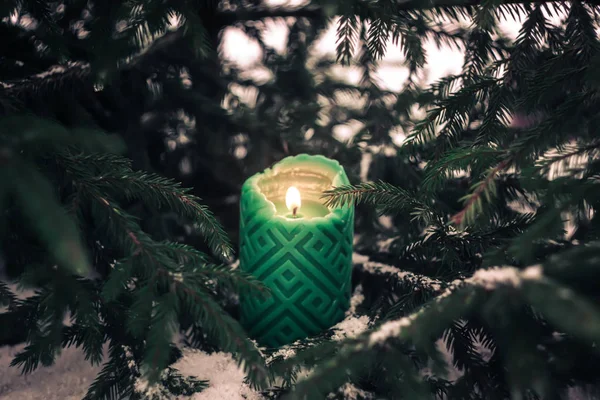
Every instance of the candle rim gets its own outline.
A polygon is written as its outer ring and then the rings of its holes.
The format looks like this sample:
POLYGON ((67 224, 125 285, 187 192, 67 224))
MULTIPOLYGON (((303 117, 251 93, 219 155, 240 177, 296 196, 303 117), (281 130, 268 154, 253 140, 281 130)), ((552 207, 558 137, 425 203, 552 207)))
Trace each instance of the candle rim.
MULTIPOLYGON (((243 186, 242 193, 248 190, 252 190, 256 192, 262 204, 262 208, 268 208, 271 212, 270 217, 280 218, 284 220, 295 220, 276 213, 276 206, 262 191, 258 183, 261 177, 276 174, 278 170, 291 163, 299 161, 306 161, 310 162, 317 161, 335 173, 332 179, 331 187, 336 187, 350 184, 343 166, 336 160, 330 159, 321 155, 311 155, 303 153, 293 156, 289 156, 283 159, 261 172, 255 174, 246 181, 243 186)), ((311 221, 330 220, 345 217, 350 208, 349 204, 335 207, 327 207, 330 211, 326 216, 318 216, 310 218, 311 221)), ((301 220, 307 220, 303 218, 301 220)))

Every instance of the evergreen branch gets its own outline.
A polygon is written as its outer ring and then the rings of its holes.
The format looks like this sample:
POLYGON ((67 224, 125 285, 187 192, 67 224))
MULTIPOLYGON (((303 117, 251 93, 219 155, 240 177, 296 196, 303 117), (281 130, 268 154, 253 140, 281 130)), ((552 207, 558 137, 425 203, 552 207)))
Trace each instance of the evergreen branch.
POLYGON ((491 198, 492 192, 495 191, 495 187, 494 180, 499 173, 510 166, 511 160, 509 159, 505 159, 489 171, 485 179, 473 186, 475 191, 463 198, 465 202, 462 210, 455 214, 451 219, 452 223, 461 227, 470 222, 475 215, 482 207, 482 199, 485 195, 489 202, 491 198))
POLYGON ((113 342, 111 342, 109 349, 108 360, 104 365, 102 369, 98 374, 90 386, 83 400, 115 400, 121 398, 121 393, 125 392, 125 387, 132 384, 132 377, 126 363, 127 359, 121 345, 113 342))
POLYGON ((54 279, 58 280, 62 286, 55 289, 60 290, 64 287, 68 287, 70 295, 69 307, 71 312, 71 326, 64 329, 63 347, 74 344, 78 347, 82 347, 85 355, 85 359, 93 365, 99 364, 103 358, 103 346, 106 340, 104 327, 100 321, 98 305, 98 289, 96 285, 89 280, 65 274, 58 274, 54 279))
POLYGON ((325 200, 325 205, 332 208, 355 204, 363 203, 373 205, 379 204, 383 202, 387 203, 391 200, 401 205, 405 204, 411 201, 412 197, 408 192, 400 188, 384 182, 375 182, 371 183, 362 183, 355 185, 349 185, 341 186, 325 191, 322 196, 325 200))
POLYGON ((600 141, 594 141, 586 145, 582 145, 581 143, 568 144, 556 150, 553 154, 549 154, 536 161, 536 165, 532 168, 532 172, 535 173, 548 174, 552 168, 552 170, 558 170, 557 173, 561 172, 562 168, 566 163, 567 168, 574 164, 577 165, 583 164, 584 158, 592 158, 600 156, 600 141))
MULTIPOLYGON (((93 188, 80 185, 80 190, 85 190, 93 199, 95 204, 106 210, 106 214, 111 215, 110 222, 107 226, 111 237, 119 237, 122 243, 128 243, 124 248, 124 253, 128 257, 150 257, 154 264, 169 264, 170 260, 166 257, 160 255, 152 249, 154 242, 147 234, 141 230, 134 217, 122 210, 112 199, 108 199, 93 188), (156 260, 157 256, 161 260, 156 260)), ((102 215, 97 216, 102 218, 102 215)))
POLYGON ((338 61, 340 61, 344 64, 349 64, 351 60, 354 48, 359 38, 358 29, 359 22, 356 16, 352 15, 344 15, 340 17, 340 21, 337 30, 336 52, 338 61))
POLYGON ((325 191, 322 196, 325 200, 325 204, 329 207, 340 207, 349 204, 365 204, 377 207, 382 214, 389 213, 396 213, 404 211, 411 211, 414 216, 428 223, 439 218, 435 212, 427 205, 417 199, 415 195, 399 187, 381 181, 379 182, 362 183, 355 185, 347 185, 338 187, 325 191))
POLYGON ((204 390, 209 387, 209 381, 205 380, 199 380, 192 376, 182 376, 176 369, 169 367, 167 370, 167 376, 162 379, 162 385, 166 387, 170 394, 177 396, 191 396, 204 390))
MULTIPOLYGON (((399 340, 411 340, 416 343, 422 343, 427 339, 423 338, 422 332, 429 332, 428 338, 435 337, 442 332, 448 324, 461 317, 474 307, 479 293, 471 288, 467 288, 452 294, 438 296, 425 307, 407 317, 387 322, 361 335, 356 339, 348 339, 342 342, 336 355, 320 364, 307 379, 299 382, 288 396, 283 398, 287 400, 297 400, 322 396, 333 388, 341 385, 346 378, 346 371, 355 373, 369 369, 376 362, 375 351, 384 351, 388 352, 395 348, 394 344, 399 340)), ((402 365, 402 371, 410 374, 413 367, 408 365, 402 365)), ((302 356, 293 358, 291 362, 297 363, 301 360, 302 356)), ((319 352, 319 345, 312 352, 319 352)))
POLYGON ((15 301, 16 297, 12 292, 6 283, 0 281, 0 306, 8 306, 12 305, 15 301))
POLYGON ((157 175, 136 171, 125 171, 112 174, 109 173, 89 180, 90 184, 96 184, 107 189, 117 189, 129 198, 143 201, 149 205, 159 209, 168 208, 194 221, 197 227, 205 238, 211 249, 219 258, 226 259, 230 258, 233 252, 227 236, 222 226, 208 208, 200 203, 201 199, 188 193, 190 189, 181 188, 180 184, 157 175))
POLYGON ((34 306, 34 319, 30 323, 27 340, 28 344, 20 351, 15 356, 9 366, 20 366, 23 374, 28 374, 37 369, 40 364, 43 366, 51 366, 59 352, 62 341, 63 318, 67 310, 68 305, 65 298, 60 295, 60 282, 55 281, 54 284, 56 290, 52 291, 47 288, 43 289, 35 297, 27 299, 30 306, 34 306))
MULTIPOLYGON (((482 78, 481 80, 475 81, 453 93, 447 98, 440 100, 438 106, 428 112, 427 117, 415 125, 413 130, 406 140, 408 142, 424 143, 434 139, 438 134, 455 141, 459 138, 466 125, 469 118, 469 114, 478 102, 482 102, 487 96, 489 91, 497 85, 498 80, 493 78, 482 78), (438 133, 440 124, 444 124, 442 130, 438 133)), ((440 87, 449 86, 454 83, 454 79, 449 81, 444 80, 440 87)))
POLYGON ((47 90, 50 92, 58 87, 65 88, 73 87, 83 84, 89 76, 91 72, 90 64, 78 62, 70 62, 64 65, 54 65, 44 72, 33 75, 27 78, 10 81, 0 82, 0 94, 8 98, 15 98, 19 99, 28 94, 37 93, 47 90))
MULTIPOLYGON (((130 200, 134 199, 142 201, 150 207, 160 209, 170 209, 195 222, 195 226, 202 233, 211 249, 221 259, 229 259, 233 252, 227 236, 222 226, 207 207, 200 203, 201 199, 188 193, 190 189, 182 188, 180 184, 172 180, 140 171, 133 171, 129 163, 117 157, 102 155, 75 155, 67 154, 62 159, 67 171, 75 176, 79 185, 93 189, 97 196, 100 196, 99 189, 123 193, 130 200), (82 162, 87 162, 97 165, 99 176, 90 175, 88 170, 81 168, 82 162)), ((140 229, 133 227, 127 231, 131 232, 140 229)))
POLYGON ((533 214, 519 214, 508 220, 492 218, 491 226, 467 231, 458 231, 451 225, 442 225, 428 228, 423 233, 423 237, 406 245, 398 252, 401 260, 415 261, 420 265, 431 265, 434 261, 452 269, 459 267, 463 273, 467 273, 480 266, 479 260, 466 262, 473 252, 484 254, 490 250, 510 244, 511 239, 517 240, 535 220, 533 214))
MULTIPOLYGON (((15 103, 17 107, 25 98, 39 96, 43 94, 51 95, 63 90, 81 90, 84 86, 90 88, 96 81, 98 77, 93 75, 94 71, 91 63, 78 61, 54 65, 42 72, 25 78, 7 81, 0 81, 0 100, 8 99, 9 105, 15 103)), ((183 37, 183 28, 173 32, 167 32, 154 40, 140 52, 129 57, 122 62, 118 62, 120 71, 130 71, 144 64, 157 55, 163 53, 170 48, 183 37)))
POLYGON ((170 358, 170 346, 175 334, 178 329, 177 317, 178 309, 178 299, 175 293, 169 292, 157 299, 156 304, 152 308, 152 314, 150 324, 150 328, 146 336, 146 349, 143 363, 142 374, 148 381, 151 385, 157 383, 163 370, 168 366, 170 358))
POLYGON ((492 148, 480 146, 476 147, 458 148, 449 150, 443 157, 428 164, 426 168, 426 173, 422 185, 425 190, 433 190, 440 187, 442 183, 448 176, 452 172, 457 172, 466 170, 474 165, 481 164, 489 164, 497 159, 506 152, 492 148))
POLYGON ((385 277, 402 283, 410 288, 410 290, 424 290, 438 295, 447 285, 445 282, 422 275, 407 271, 404 271, 389 265, 372 261, 366 261, 364 262, 355 264, 355 267, 360 268, 368 273, 385 277))

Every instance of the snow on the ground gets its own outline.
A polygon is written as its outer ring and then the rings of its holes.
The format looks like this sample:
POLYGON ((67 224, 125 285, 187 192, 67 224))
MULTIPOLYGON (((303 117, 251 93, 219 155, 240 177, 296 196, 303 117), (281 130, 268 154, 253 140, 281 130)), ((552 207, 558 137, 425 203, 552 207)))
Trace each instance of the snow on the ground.
MULTIPOLYGON (((358 388, 351 383, 347 383, 338 389, 337 393, 343 394, 345 400, 373 399, 373 395, 363 390, 358 388)), ((333 398, 334 394, 333 393, 327 398, 333 398)))
POLYGON ((84 355, 79 349, 71 348, 64 349, 52 367, 40 367, 31 374, 23 376, 18 368, 8 366, 16 353, 23 349, 24 345, 8 346, 0 347, 0 399, 5 400, 80 400, 84 397, 88 387, 92 383, 101 367, 94 367, 84 359, 84 355))
POLYGON ((230 354, 220 352, 209 354, 193 349, 184 349, 183 356, 173 367, 179 370, 182 375, 192 375, 201 380, 209 380, 209 387, 201 392, 195 394, 190 398, 194 400, 258 400, 263 399, 261 395, 244 382, 245 375, 242 369, 238 367, 237 363, 230 354))
MULTIPOLYGON (((31 374, 22 376, 19 369, 9 366, 16 353, 22 349, 25 345, 0 347, 0 400, 81 400, 85 395, 89 386, 100 371, 100 367, 94 367, 85 360, 81 350, 74 348, 65 349, 52 368, 40 367, 31 374)), ((238 367, 236 362, 229 354, 223 353, 208 354, 194 349, 187 349, 183 350, 184 357, 172 366, 179 369, 182 375, 192 375, 201 380, 209 380, 209 387, 203 391, 187 398, 193 400, 261 400, 261 396, 244 383, 244 372, 238 367)))

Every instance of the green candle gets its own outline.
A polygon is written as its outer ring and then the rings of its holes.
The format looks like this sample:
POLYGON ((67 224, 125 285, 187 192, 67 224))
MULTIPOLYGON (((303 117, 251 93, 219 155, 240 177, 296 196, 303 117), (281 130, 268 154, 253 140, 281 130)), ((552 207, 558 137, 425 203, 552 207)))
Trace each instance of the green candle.
POLYGON ((324 157, 301 154, 281 161, 269 169, 248 179, 242 187, 240 229, 240 268, 252 274, 270 288, 271 296, 267 299, 243 295, 240 300, 241 308, 241 320, 249 335, 265 346, 276 347, 319 333, 343 319, 344 313, 348 309, 351 291, 351 281, 354 210, 351 206, 327 208, 320 199, 323 191, 349 183, 343 168, 338 162, 324 157))

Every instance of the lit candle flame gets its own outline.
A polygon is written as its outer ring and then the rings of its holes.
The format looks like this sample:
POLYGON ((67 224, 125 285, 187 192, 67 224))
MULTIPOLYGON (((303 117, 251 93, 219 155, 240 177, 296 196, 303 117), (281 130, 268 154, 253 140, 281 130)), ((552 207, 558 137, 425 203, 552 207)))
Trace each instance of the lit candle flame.
POLYGON ((296 187, 292 186, 288 188, 286 195, 286 205, 289 210, 292 211, 293 215, 296 216, 297 210, 300 208, 301 204, 301 198, 299 190, 296 187))

